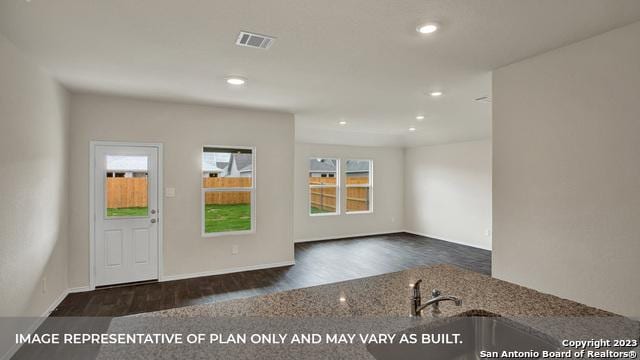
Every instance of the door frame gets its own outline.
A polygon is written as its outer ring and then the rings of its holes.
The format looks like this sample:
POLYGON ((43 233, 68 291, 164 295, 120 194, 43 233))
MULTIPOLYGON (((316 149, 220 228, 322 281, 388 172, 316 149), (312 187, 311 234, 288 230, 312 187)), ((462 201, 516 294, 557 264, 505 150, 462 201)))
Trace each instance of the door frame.
POLYGON ((164 229, 163 204, 164 191, 163 182, 163 143, 133 142, 101 141, 90 141, 89 162, 89 177, 90 181, 89 192, 89 226, 90 230, 89 237, 90 252, 89 261, 89 286, 90 290, 95 290, 95 222, 96 218, 95 205, 95 191, 96 187, 95 170, 95 155, 97 146, 116 146, 139 147, 154 147, 158 149, 158 164, 157 168, 158 186, 158 202, 157 207, 159 223, 158 230, 158 281, 163 281, 163 266, 164 262, 163 253, 163 227, 164 229))

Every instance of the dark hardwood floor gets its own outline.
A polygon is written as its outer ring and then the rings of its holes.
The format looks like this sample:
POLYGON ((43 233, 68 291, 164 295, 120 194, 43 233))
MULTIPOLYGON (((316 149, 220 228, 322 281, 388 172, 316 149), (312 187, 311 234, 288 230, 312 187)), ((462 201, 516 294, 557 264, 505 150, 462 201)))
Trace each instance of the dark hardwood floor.
POLYGON ((101 289, 88 292, 69 294, 50 316, 118 316, 228 300, 376 275, 403 270, 414 267, 445 263, 455 265, 485 274, 491 273, 491 252, 484 250, 405 233, 327 241, 295 244, 296 265, 292 266, 164 282, 159 282, 101 289))

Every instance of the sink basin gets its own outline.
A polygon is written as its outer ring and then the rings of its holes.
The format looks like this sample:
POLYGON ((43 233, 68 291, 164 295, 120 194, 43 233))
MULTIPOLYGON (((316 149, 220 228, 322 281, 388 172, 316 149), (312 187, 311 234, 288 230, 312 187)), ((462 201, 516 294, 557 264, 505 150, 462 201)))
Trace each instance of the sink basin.
MULTIPOLYGON (((440 333, 440 339, 443 340, 442 335, 451 334, 460 334, 458 343, 454 344, 397 344, 369 344, 366 349, 377 359, 383 360, 388 359, 479 359, 482 351, 498 352, 499 355, 504 351, 520 351, 529 354, 526 358, 540 358, 544 350, 552 351, 557 350, 559 346, 532 329, 495 315, 484 312, 482 316, 477 316, 478 311, 474 311, 472 316, 468 315, 439 319, 430 324, 414 327, 397 333, 397 340, 404 334, 416 334, 419 342, 423 334, 430 334, 432 339, 437 339, 440 333)), ((449 342, 454 341, 453 336, 449 336, 449 342)))

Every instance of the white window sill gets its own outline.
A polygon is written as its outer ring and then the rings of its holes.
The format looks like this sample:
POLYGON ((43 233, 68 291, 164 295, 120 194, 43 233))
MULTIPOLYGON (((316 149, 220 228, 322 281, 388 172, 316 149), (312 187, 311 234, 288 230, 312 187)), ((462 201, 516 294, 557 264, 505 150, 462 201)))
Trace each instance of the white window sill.
POLYGON ((337 213, 325 213, 309 214, 310 217, 318 217, 333 216, 337 216, 341 214, 337 213))
POLYGON ((254 230, 247 230, 245 231, 236 231, 220 232, 206 233, 202 233, 201 236, 203 238, 210 238, 226 236, 247 235, 255 234, 257 232, 254 230))
POLYGON ((346 215, 360 215, 373 214, 373 213, 372 209, 371 211, 361 211, 349 212, 345 212, 346 215))

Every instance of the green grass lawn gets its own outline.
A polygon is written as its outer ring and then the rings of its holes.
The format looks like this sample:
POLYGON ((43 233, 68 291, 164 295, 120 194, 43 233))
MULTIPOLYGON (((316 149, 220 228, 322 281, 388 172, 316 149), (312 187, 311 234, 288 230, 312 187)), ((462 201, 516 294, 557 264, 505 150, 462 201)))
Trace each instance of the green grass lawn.
POLYGON ((129 208, 107 208, 107 217, 124 217, 143 216, 147 216, 148 212, 148 207, 133 207, 129 208))
MULTIPOLYGON (((251 229, 251 209, 250 204, 235 204, 231 205, 205 205, 205 233, 249 230, 251 229)), ((130 208, 107 208, 107 216, 112 217, 123 217, 144 216, 148 216, 148 208, 144 207, 134 207, 130 208)))
POLYGON ((312 206, 311 209, 311 214, 329 213, 333 213, 335 211, 328 209, 324 209, 324 210, 320 208, 312 206))
POLYGON ((251 209, 250 204, 232 204, 230 205, 205 205, 205 233, 251 230, 251 209))

